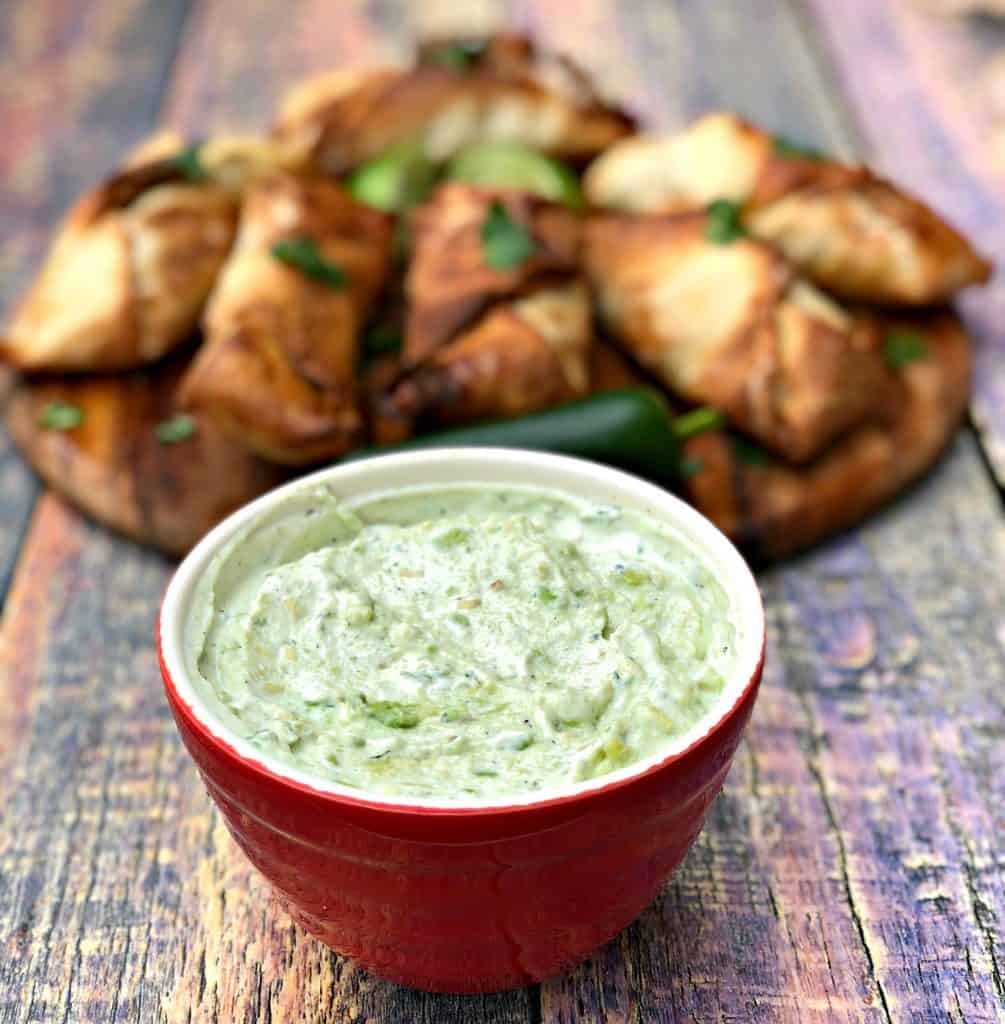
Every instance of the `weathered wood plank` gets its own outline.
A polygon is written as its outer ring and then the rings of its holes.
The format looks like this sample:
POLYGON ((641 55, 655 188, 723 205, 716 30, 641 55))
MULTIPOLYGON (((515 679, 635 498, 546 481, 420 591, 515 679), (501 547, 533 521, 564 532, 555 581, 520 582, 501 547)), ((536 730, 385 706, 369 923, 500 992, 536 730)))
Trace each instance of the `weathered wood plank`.
POLYGON ((0 675, 5 681, 0 750, 14 754, 3 771, 5 800, 0 831, 0 1022, 83 1020, 99 1024, 144 1020, 298 1020, 463 1021, 475 1006, 485 1021, 527 1020, 527 994, 474 999, 426 997, 362 975, 293 926, 229 838, 184 753, 161 695, 151 638, 153 615, 169 569, 162 558, 126 545, 78 518, 53 496, 45 496, 39 506, 11 600, 0 656, 0 675))
POLYGON ((137 652, 145 651, 151 604, 128 599, 133 586, 152 592, 163 581, 164 565, 153 556, 121 557, 120 542, 86 525, 51 494, 41 499, 10 600, 3 637, 2 666, 8 713, 0 723, 0 748, 13 752, 3 788, 7 797, 0 847, 5 953, 0 964, 0 1020, 119 1020, 114 975, 121 963, 120 942, 139 911, 131 898, 129 864, 142 849, 143 827, 156 806, 141 790, 161 784, 151 771, 138 781, 130 770, 135 750, 155 749, 163 711, 153 686, 136 686, 137 652), (101 577, 109 558, 123 571, 115 586, 107 587, 101 577), (78 1002, 82 983, 89 988, 86 1003, 78 1002), (108 830, 116 834, 112 844, 103 842, 108 830))
MULTIPOLYGON (((0 493, 3 497, 0 507, 0 612, 7 593, 17 556, 38 491, 38 485, 16 452, 6 432, 0 429, 0 493)), ((12 377, 4 371, 0 371, 0 419, 2 417, 11 386, 12 377)))
MULTIPOLYGON (((178 741, 161 695, 152 646, 153 616, 169 570, 164 561, 87 524, 54 497, 45 497, 33 522, 4 625, 0 670, 6 700, 0 701, 0 751, 9 753, 3 788, 9 794, 0 831, 0 1021, 295 1020, 465 1021, 472 1014, 501 1024, 529 1020, 537 1001, 534 991, 479 998, 438 998, 397 988, 360 973, 291 925, 229 838, 178 741)), ((285 83, 344 58, 375 59, 379 38, 365 12, 304 5, 299 30, 283 7, 264 3, 243 7, 241 45, 235 47, 233 5, 205 4, 193 15, 166 105, 168 119, 194 133, 235 126, 260 127, 285 83)))
MULTIPOLYGON (((160 976, 161 1011, 169 1021, 191 1015, 200 1020, 370 1019, 393 1022, 465 1020, 474 1011, 485 1021, 526 1021, 537 998, 533 990, 477 999, 441 998, 401 989, 360 973, 290 924, 268 896, 267 887, 249 868, 211 810, 190 767, 176 766, 189 785, 179 797, 199 810, 186 817, 180 845, 172 843, 170 856, 191 863, 175 915, 164 922, 162 957, 171 963, 160 976)), ((324 3, 303 3, 291 11, 263 0, 241 6, 240 45, 235 45, 234 6, 225 2, 204 3, 193 17, 172 83, 165 115, 170 122, 196 135, 226 128, 267 128, 273 107, 287 87, 305 75, 343 63, 368 63, 407 56, 411 42, 406 6, 348 5, 335 12, 324 3)), ((482 14, 498 19, 498 13, 486 8, 482 14)), ((162 905, 158 899, 152 912, 157 917, 162 905)))
POLYGON ((339 66, 369 64, 407 55, 407 39, 399 27, 406 20, 388 16, 379 21, 366 3, 345 4, 334 10, 331 5, 307 1, 281 10, 267 0, 253 0, 238 7, 223 0, 209 0, 200 4, 191 17, 165 107, 165 118, 171 124, 196 134, 224 130, 268 130, 277 102, 288 88, 307 75, 339 66), (234 28, 239 16, 239 32, 234 28))
MULTIPOLYGON (((655 906, 587 966, 536 990, 483 999, 427 997, 365 977, 292 927, 226 835, 176 737, 160 695, 150 638, 155 610, 168 570, 164 562, 87 525, 50 496, 39 504, 7 609, 0 656, 0 959, 0 1020, 163 1021, 367 1020, 388 1021, 989 1021, 1005 1019, 1002 967, 1004 782, 1001 771, 1005 583, 992 570, 1005 554, 1002 519, 970 438, 964 438, 932 478, 865 529, 764 577, 773 649, 750 737, 691 857, 655 906)), ((672 124, 708 105, 731 102, 774 127, 847 151, 855 141, 795 17, 781 5, 727 5, 543 1, 511 4, 512 18, 595 65, 609 87, 633 92, 642 111, 672 124)), ((170 119, 190 130, 257 124, 286 81, 331 62, 404 51, 411 28, 441 29, 455 25, 456 4, 232 5, 219 1, 201 6, 191 21, 167 107, 170 119)), ((500 10, 476 4, 475 16, 490 21, 500 10)))
POLYGON ((973 496, 991 491, 970 439, 963 437, 951 459, 912 505, 913 528, 929 542, 905 544, 895 510, 867 527, 856 541, 821 563, 821 586, 795 567, 781 572, 777 582, 791 614, 785 625, 785 642, 797 650, 804 645, 825 654, 819 667, 797 664, 795 680, 811 722, 827 731, 811 754, 836 827, 844 833, 842 863, 849 899, 894 1020, 994 1020, 1005 1008, 1001 922, 1005 919, 1002 830, 1001 739, 1005 725, 1000 659, 1003 595, 999 580, 985 582, 979 565, 1001 562, 1005 528, 993 512, 975 531, 973 496), (964 577, 955 574, 961 560, 971 571, 964 577))
MULTIPOLYGON (((978 698, 965 670, 953 668, 944 623, 928 626, 938 638, 930 644, 887 626, 886 601, 930 624, 921 571, 888 579, 888 551, 929 569, 946 549, 948 523, 973 560, 952 569, 938 562, 943 587, 979 571, 983 558, 1001 558, 1001 527, 994 495, 983 478, 972 442, 964 440, 949 466, 865 531, 883 538, 876 545, 846 537, 818 554, 765 576, 773 649, 747 745, 699 843, 659 903, 590 965, 542 988, 543 1020, 575 1021, 586 1007, 599 1007, 612 1020, 782 1020, 786 1021, 995 1020, 999 952, 988 952, 1002 934, 970 911, 970 872, 963 866, 954 814, 982 821, 980 913, 999 905, 993 885, 993 797, 976 795, 991 777, 988 769, 954 778, 969 793, 965 812, 953 811, 932 779, 937 777, 941 746, 918 746, 918 738, 934 727, 947 745, 966 742, 939 699, 950 675, 970 694, 965 722, 979 715, 999 737, 1005 722, 989 688, 978 698), (921 768, 912 772, 906 753, 883 761, 883 743, 898 749, 903 705, 914 717, 910 733, 921 768), (912 812, 930 812, 926 845, 887 847, 884 830, 913 837, 912 812), (907 643, 926 648, 926 688, 919 694, 914 660, 903 660, 907 643), (980 508, 982 527, 957 524, 953 506, 959 499, 980 508), (884 806, 904 769, 908 802, 884 806), (972 550, 983 529, 991 533, 994 554, 972 550), (893 689, 873 696, 876 663, 893 689), (924 885, 927 858, 938 867, 938 884, 924 885), (857 582, 837 578, 842 564, 857 582), (888 775, 877 775, 877 757, 888 775)), ((630 66, 644 111, 660 124, 677 125, 700 111, 726 105, 773 128, 849 155, 857 150, 853 128, 804 34, 804 23, 784 5, 685 5, 639 5, 593 34, 587 53, 611 66, 630 66)), ((985 593, 978 615, 993 630, 1001 594, 985 593)))
MULTIPOLYGON (((991 258, 1001 258, 1005 238, 1005 180, 1001 160, 1002 117, 987 77, 991 44, 985 23, 941 17, 912 0, 853 0, 839 5, 820 0, 811 1, 824 32, 841 81, 871 148, 870 155, 879 166, 922 195, 970 235, 991 258)), ((1005 281, 999 273, 990 285, 967 296, 961 306, 980 343, 975 352, 973 419, 999 483, 1005 487, 1005 338, 1000 327, 1005 317, 1005 281)))
POLYGON ((979 567, 999 564, 1005 552, 1005 533, 972 441, 963 437, 952 457, 911 498, 911 527, 930 538, 928 543, 905 543, 904 507, 890 510, 861 531, 762 578, 769 611, 772 656, 747 741, 696 847, 657 904, 589 964, 541 988, 545 1021, 574 1022, 591 1006, 610 1021, 973 1021, 1005 1020, 1005 991, 1001 985, 1003 888, 1001 736, 1003 732, 1001 581, 979 567), (982 579, 978 597, 954 575, 964 551, 968 578, 982 579))
MULTIPOLYGON (((122 0, 82 6, 71 2, 0 5, 0 50, 4 55, 4 86, 0 88, 0 121, 5 127, 0 160, 0 308, 7 310, 27 283, 44 250, 51 228, 79 191, 98 177, 123 151, 147 131, 156 117, 163 80, 187 6, 187 0, 122 0)), ((13 563, 39 488, 13 449, 5 432, 0 431, 0 603, 5 595, 13 563)), ((0 408, 6 386, 0 382, 0 408)))

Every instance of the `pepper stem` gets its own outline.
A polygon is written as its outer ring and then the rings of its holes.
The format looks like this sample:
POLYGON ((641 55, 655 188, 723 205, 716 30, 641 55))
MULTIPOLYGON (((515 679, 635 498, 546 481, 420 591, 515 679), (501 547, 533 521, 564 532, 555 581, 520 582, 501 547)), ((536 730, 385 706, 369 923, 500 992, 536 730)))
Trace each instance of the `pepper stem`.
POLYGON ((680 442, 703 432, 721 427, 725 422, 725 418, 721 411, 713 407, 705 406, 692 410, 673 419, 671 426, 674 435, 680 442))

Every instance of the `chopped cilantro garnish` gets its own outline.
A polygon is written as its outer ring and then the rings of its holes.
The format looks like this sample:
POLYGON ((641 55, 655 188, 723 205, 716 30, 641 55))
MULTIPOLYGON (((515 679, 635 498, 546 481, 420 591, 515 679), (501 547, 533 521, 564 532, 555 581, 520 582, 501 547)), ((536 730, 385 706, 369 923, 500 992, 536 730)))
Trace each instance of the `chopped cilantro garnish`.
POLYGON ((458 40, 445 43, 430 50, 426 58, 429 63, 454 70, 467 70, 472 64, 484 51, 486 47, 486 40, 458 40))
POLYGON ((915 332, 899 330, 894 330, 887 333, 884 342, 884 356, 889 366, 893 369, 898 369, 914 361, 925 358, 929 352, 922 338, 915 332))
POLYGON ((177 171, 189 182, 201 182, 207 180, 208 175, 201 162, 198 145, 192 145, 182 150, 170 158, 170 162, 177 171))
POLYGON ((47 404, 40 414, 38 421, 39 425, 45 429, 49 429, 65 431, 75 428, 83 422, 84 416, 83 410, 78 406, 72 403, 60 400, 56 400, 47 404))
POLYGON ((707 210, 707 218, 705 230, 705 238, 709 241, 719 244, 726 244, 744 236, 745 232, 740 222, 740 204, 729 200, 720 199, 711 203, 707 210))
POLYGON ((363 354, 364 362, 369 362, 383 355, 394 354, 400 352, 403 342, 401 330, 387 325, 377 325, 367 332, 363 340, 363 354))
POLYGON ((484 261, 489 266, 496 269, 511 269, 521 264, 533 255, 535 248, 534 238, 525 227, 511 218, 503 204, 495 200, 491 206, 482 227, 481 236, 484 261))
POLYGON ((179 413, 168 419, 157 424, 155 428, 155 433, 157 440, 164 444, 172 444, 181 442, 193 436, 197 431, 197 423, 193 417, 183 413, 179 413))
POLYGON ((343 289, 347 282, 347 275, 342 269, 325 258, 314 239, 308 236, 302 236, 281 241, 274 244, 270 250, 273 257, 297 270, 306 276, 335 290, 343 289))
POLYGON ((777 155, 788 158, 815 160, 825 159, 825 155, 819 150, 781 135, 777 135, 774 140, 774 150, 777 155))
POLYGON ((758 467, 768 465, 771 460, 769 455, 760 447, 743 436, 737 435, 732 438, 733 451, 738 460, 747 466, 758 467))

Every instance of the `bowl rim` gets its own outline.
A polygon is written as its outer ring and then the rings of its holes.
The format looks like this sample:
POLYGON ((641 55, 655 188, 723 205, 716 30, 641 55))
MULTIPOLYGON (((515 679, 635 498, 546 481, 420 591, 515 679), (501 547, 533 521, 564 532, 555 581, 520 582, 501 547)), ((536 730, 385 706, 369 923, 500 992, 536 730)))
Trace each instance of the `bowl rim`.
MULTIPOLYGON (((523 449, 466 447, 425 449, 379 455, 329 466, 280 486, 239 508, 206 534, 179 564, 167 585, 156 621, 156 648, 163 684, 170 705, 202 742, 263 781, 287 787, 301 795, 340 806, 398 814, 460 816, 510 813, 556 807, 617 790, 665 769, 707 741, 728 723, 758 684, 765 660, 766 626, 763 600, 751 569, 729 539, 701 513, 665 489, 626 472, 585 459, 523 449), (540 795, 507 794, 501 797, 472 799, 418 798, 358 790, 288 766, 255 749, 204 706, 189 677, 182 641, 194 589, 220 549, 240 530, 306 490, 369 474, 393 476, 397 472, 427 468, 445 462, 470 466, 471 480, 439 481, 444 486, 485 483, 477 477, 477 466, 537 469, 575 476, 594 484, 608 483, 634 492, 639 502, 651 507, 649 512, 701 547, 702 560, 707 566, 712 556, 721 564, 711 567, 729 595, 735 610, 743 612, 745 647, 715 706, 673 744, 619 770, 586 781, 551 787, 540 795), (728 578, 720 572, 723 562, 730 567, 728 578)), ((408 488, 392 481, 363 488, 352 501, 408 488)), ((577 495, 572 489, 555 484, 553 490, 577 495)), ((521 486, 516 478, 501 483, 521 486)))

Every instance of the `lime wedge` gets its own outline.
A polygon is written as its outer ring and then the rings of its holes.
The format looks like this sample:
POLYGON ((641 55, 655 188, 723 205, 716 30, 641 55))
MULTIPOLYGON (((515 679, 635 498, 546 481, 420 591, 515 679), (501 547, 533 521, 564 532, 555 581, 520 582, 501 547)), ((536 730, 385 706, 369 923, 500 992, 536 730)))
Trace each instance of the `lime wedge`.
POLYGON ((447 166, 445 177, 479 186, 520 189, 578 209, 583 202, 578 180, 569 167, 535 150, 517 143, 500 141, 484 141, 469 145, 458 152, 447 166))
POLYGON ((388 212, 402 212, 424 201, 432 190, 436 177, 436 168, 424 155, 420 144, 406 141, 392 147, 358 167, 345 182, 349 191, 360 202, 388 212))

